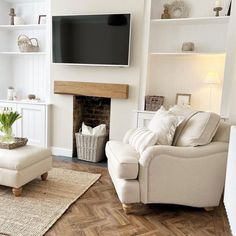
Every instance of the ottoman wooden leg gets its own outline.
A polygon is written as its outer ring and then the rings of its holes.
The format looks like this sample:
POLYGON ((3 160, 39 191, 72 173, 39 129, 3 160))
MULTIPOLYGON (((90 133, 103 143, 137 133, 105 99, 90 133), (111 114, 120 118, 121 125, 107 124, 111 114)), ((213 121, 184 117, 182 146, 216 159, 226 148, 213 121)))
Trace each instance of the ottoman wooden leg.
POLYGON ((22 187, 18 188, 12 188, 12 193, 13 193, 15 197, 17 197, 21 196, 22 192, 23 187, 22 189, 22 187))
POLYGON ((41 177, 42 181, 46 181, 48 176, 48 172, 47 172, 41 175, 41 177))

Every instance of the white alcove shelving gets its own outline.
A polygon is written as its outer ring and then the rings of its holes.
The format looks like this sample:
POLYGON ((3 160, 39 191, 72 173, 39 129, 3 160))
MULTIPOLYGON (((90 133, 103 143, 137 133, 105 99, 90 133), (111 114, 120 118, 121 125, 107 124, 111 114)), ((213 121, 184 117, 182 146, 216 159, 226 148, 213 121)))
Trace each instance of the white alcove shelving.
POLYGON ((145 0, 144 25, 143 64, 144 67, 142 75, 141 93, 140 100, 140 110, 144 110, 144 103, 145 95, 158 95, 165 96, 165 105, 168 107, 174 105, 177 93, 192 94, 192 100, 191 104, 195 109, 206 110, 211 110, 220 113, 221 98, 226 52, 226 45, 230 16, 225 16, 228 10, 229 4, 228 0, 221 1, 224 8, 219 17, 215 17, 213 10, 215 1, 211 0, 198 1, 194 0, 183 0, 189 6, 189 17, 177 19, 160 19, 163 12, 163 5, 166 3, 171 3, 175 0, 145 0), (209 86, 204 82, 206 75, 210 72, 215 72, 219 74, 221 84, 214 86, 214 100, 210 109, 209 106, 209 86), (185 42, 194 42, 195 46, 195 52, 187 53, 182 53, 182 44, 185 42))
POLYGON ((7 107, 11 107, 21 113, 23 117, 16 125, 15 130, 15 135, 28 137, 29 143, 42 146, 48 146, 48 123, 50 88, 50 16, 50 0, 0 0, 0 86, 0 108, 7 107), (21 34, 28 36, 30 38, 37 38, 39 43, 39 52, 21 53, 17 45, 18 37, 21 34), (20 25, 10 25, 10 15, 9 17, 10 8, 14 8, 16 15, 24 20, 24 24, 20 25), (15 88, 17 99, 16 101, 7 101, 7 88, 11 86, 15 88), (27 98, 29 94, 35 94, 40 100, 40 102, 28 101, 27 98), (46 21, 42 22, 44 24, 38 24, 39 15, 47 15, 46 21))

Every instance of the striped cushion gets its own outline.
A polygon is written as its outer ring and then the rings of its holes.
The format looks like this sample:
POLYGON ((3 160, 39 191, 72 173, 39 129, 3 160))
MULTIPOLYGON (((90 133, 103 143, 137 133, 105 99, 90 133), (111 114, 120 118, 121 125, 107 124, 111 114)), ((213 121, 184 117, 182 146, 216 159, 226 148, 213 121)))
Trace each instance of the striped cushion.
POLYGON ((130 133, 129 144, 135 148, 137 152, 143 152, 147 147, 155 145, 157 141, 157 135, 153 132, 146 128, 138 128, 134 130, 133 131, 131 135, 130 133))

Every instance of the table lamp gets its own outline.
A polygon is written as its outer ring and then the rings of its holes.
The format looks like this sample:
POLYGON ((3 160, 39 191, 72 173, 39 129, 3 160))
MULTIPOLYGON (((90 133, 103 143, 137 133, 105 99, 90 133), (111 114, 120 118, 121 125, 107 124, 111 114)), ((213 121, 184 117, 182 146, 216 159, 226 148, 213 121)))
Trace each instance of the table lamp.
POLYGON ((206 77, 204 82, 209 86, 209 108, 210 112, 212 108, 213 90, 214 86, 218 85, 219 84, 220 84, 219 74, 218 74, 214 72, 209 72, 206 77))

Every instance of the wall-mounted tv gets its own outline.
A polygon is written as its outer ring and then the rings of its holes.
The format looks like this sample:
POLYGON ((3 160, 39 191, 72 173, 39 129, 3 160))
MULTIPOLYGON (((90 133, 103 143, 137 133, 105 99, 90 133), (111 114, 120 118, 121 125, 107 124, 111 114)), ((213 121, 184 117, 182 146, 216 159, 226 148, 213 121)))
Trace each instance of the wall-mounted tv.
POLYGON ((71 64, 90 65, 125 66, 129 66, 130 42, 131 14, 100 14, 98 15, 82 15, 60 16, 53 16, 52 22, 53 26, 53 63, 59 63, 71 64))

